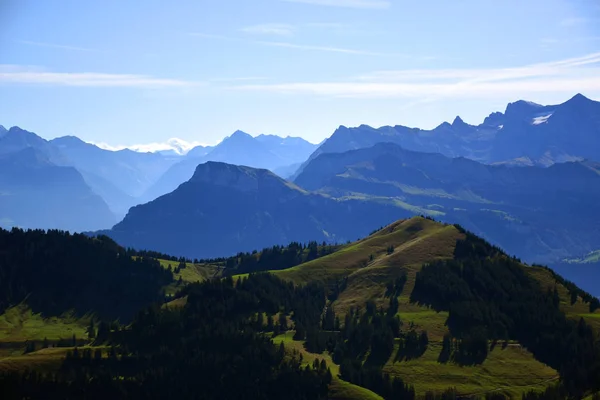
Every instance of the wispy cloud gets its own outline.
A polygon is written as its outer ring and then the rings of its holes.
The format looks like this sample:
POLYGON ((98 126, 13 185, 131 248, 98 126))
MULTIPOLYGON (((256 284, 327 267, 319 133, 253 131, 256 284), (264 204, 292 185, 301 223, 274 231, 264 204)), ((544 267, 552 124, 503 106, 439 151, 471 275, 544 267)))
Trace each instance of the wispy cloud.
POLYGON ((293 3, 301 3, 317 5, 323 6, 340 7, 352 8, 365 9, 386 9, 391 7, 391 1, 381 0, 281 0, 283 1, 293 3))
POLYGON ((378 56, 382 56, 393 55, 391 54, 381 53, 359 50, 345 48, 324 46, 305 45, 286 42, 264 41, 256 41, 256 43, 265 45, 270 46, 301 50, 326 52, 347 54, 360 55, 378 56))
POLYGON ((117 151, 127 149, 139 152, 150 152, 169 151, 173 151, 178 154, 183 155, 185 154, 195 147, 200 146, 208 146, 204 142, 194 141, 189 142, 185 140, 177 138, 172 138, 164 142, 156 142, 143 144, 125 145, 118 145, 114 146, 103 142, 87 142, 106 150, 117 151))
POLYGON ((267 77, 255 76, 249 76, 247 77, 238 77, 222 78, 218 78, 210 79, 209 82, 231 82, 250 81, 258 81, 265 80, 269 79, 267 77))
POLYGON ((46 71, 37 67, 25 67, 10 65, 0 65, 0 84, 29 84, 59 86, 92 87, 125 87, 148 88, 185 87, 204 85, 202 82, 195 82, 176 79, 160 78, 146 75, 128 74, 114 74, 90 72, 58 72, 46 71))
POLYGON ((292 36, 296 29, 293 25, 288 24, 276 23, 270 23, 266 24, 262 24, 245 27, 239 30, 248 34, 266 35, 287 36, 292 36))
POLYGON ((64 50, 84 52, 98 52, 98 50, 89 48, 75 46, 49 43, 33 41, 25 40, 18 40, 17 43, 33 46, 51 48, 59 49, 64 50))
POLYGON ((266 46, 277 47, 308 51, 315 51, 346 54, 355 55, 382 56, 386 56, 409 57, 403 54, 385 53, 374 52, 363 50, 329 46, 300 44, 296 43, 279 41, 253 40, 231 37, 220 35, 193 32, 188 35, 197 37, 244 43, 254 44, 266 46))
POLYGON ((236 90, 261 91, 289 94, 303 94, 333 97, 378 98, 408 98, 432 101, 446 98, 493 98, 500 95, 521 96, 527 94, 560 92, 571 93, 579 91, 584 92, 600 92, 600 53, 594 53, 580 57, 513 68, 495 69, 458 69, 381 71, 340 82, 297 82, 261 85, 243 85, 231 88, 236 90))

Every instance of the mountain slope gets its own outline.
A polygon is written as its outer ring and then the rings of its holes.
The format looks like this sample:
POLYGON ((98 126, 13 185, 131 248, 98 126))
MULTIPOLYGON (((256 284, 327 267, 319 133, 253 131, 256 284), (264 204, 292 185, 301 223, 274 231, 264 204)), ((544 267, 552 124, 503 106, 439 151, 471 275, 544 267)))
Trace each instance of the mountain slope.
POLYGON ((300 138, 283 138, 273 135, 261 135, 255 138, 243 131, 236 131, 216 146, 211 148, 198 147, 190 151, 185 159, 172 166, 143 196, 143 200, 150 201, 162 195, 175 190, 178 186, 191 178, 196 168, 200 164, 211 161, 251 167, 268 169, 272 171, 305 161, 313 150, 315 146, 300 138))
POLYGON ((310 156, 309 161, 324 153, 339 153, 373 146, 378 143, 388 142, 400 145, 406 149, 421 152, 440 153, 449 157, 464 157, 485 163, 509 162, 515 166, 524 163, 515 160, 526 159, 526 163, 548 166, 556 162, 585 159, 600 161, 600 102, 593 101, 579 94, 566 102, 558 105, 545 106, 525 101, 509 103, 504 113, 494 112, 487 117, 483 123, 477 126, 467 124, 458 116, 451 125, 446 122, 431 130, 425 130, 400 126, 386 126, 378 129, 365 125, 354 128, 340 127, 310 156))
POLYGON ((373 147, 340 154, 323 154, 307 165, 294 182, 309 190, 317 190, 336 197, 353 196, 374 196, 400 200, 447 221, 461 223, 469 229, 504 247, 513 254, 535 262, 551 262, 591 251, 600 240, 600 234, 592 221, 596 219, 596 204, 600 199, 600 165, 590 162, 556 164, 549 168, 531 167, 515 168, 485 165, 463 158, 448 158, 442 155, 412 152, 392 144, 380 144, 373 147))
POLYGON ((18 152, 28 148, 32 148, 35 149, 46 157, 53 163, 57 165, 68 165, 68 160, 58 149, 49 142, 32 132, 27 131, 15 126, 14 126, 0 136, 0 154, 9 154, 18 152))
POLYGON ((389 204, 376 204, 359 200, 339 201, 307 192, 265 170, 213 162, 208 162, 198 166, 192 178, 174 191, 149 203, 133 207, 123 221, 106 233, 123 245, 156 250, 168 253, 203 258, 230 255, 240 251, 248 251, 278 244, 286 244, 292 241, 307 242, 312 240, 334 242, 342 242, 364 236, 372 226, 380 226, 391 220, 409 215, 406 210, 389 204))
MULTIPOLYGON (((544 364, 549 362, 557 369, 560 363, 556 358, 550 362, 551 352, 561 352, 559 343, 549 352, 531 344, 534 354, 522 347, 515 341, 502 345, 492 345, 483 361, 464 363, 457 358, 442 359, 445 352, 443 343, 448 335, 467 339, 463 329, 475 329, 479 318, 486 318, 485 313, 498 312, 481 290, 492 292, 498 287, 508 293, 510 285, 524 285, 526 292, 534 292, 533 296, 552 297, 552 291, 557 288, 554 303, 547 311, 573 329, 583 314, 591 327, 600 328, 597 322, 600 310, 589 311, 590 303, 581 297, 584 293, 579 291, 574 305, 569 305, 570 290, 579 290, 574 286, 567 290, 562 279, 547 269, 522 264, 458 227, 440 224, 424 218, 417 217, 394 223, 364 239, 348 245, 332 254, 286 270, 271 272, 298 285, 318 281, 325 282, 336 294, 328 305, 347 326, 348 317, 367 304, 373 302, 371 309, 389 310, 393 303, 392 299, 397 296, 397 314, 403 322, 403 329, 427 332, 429 342, 425 351, 417 356, 402 357, 402 343, 406 343, 406 336, 396 340, 393 350, 383 362, 382 369, 393 376, 399 376, 414 386, 418 396, 429 390, 443 391, 447 387, 455 387, 460 395, 482 395, 491 391, 518 397, 532 389, 541 390, 558 381, 558 372, 544 364), (460 283, 442 275, 433 277, 430 273, 432 265, 443 265, 472 257, 480 263, 477 267, 483 270, 478 281, 471 281, 469 268, 465 267, 464 282, 460 283), (459 307, 448 306, 450 299, 438 303, 432 300, 441 291, 434 288, 433 282, 447 287, 446 291, 456 296, 462 290, 478 293, 482 297, 459 307), (404 283, 395 295, 390 293, 390 284, 400 280, 404 283), (484 275, 496 275, 496 283, 485 282, 484 275), (494 259, 495 265, 482 261, 494 259), (466 306, 474 309, 464 314, 466 306)), ((514 340, 530 340, 512 327, 508 335, 514 340)), ((503 297, 501 307, 512 307, 510 298, 503 297)), ((589 382, 569 387, 580 392, 589 382)), ((563 364, 573 356, 561 353, 563 364)), ((502 334, 489 333, 492 338, 503 339, 502 334)), ((522 299, 523 308, 530 301, 525 295, 522 299)), ((568 368, 562 371, 565 377, 572 373, 568 368)), ((493 332, 494 326, 488 323, 489 332, 493 332)), ((570 376, 571 383, 579 377, 570 376)), ((521 296, 514 306, 521 304, 521 296)))
MULTIPOLYGON (((180 157, 169 157, 154 153, 142 153, 126 149, 118 151, 111 151, 102 149, 92 144, 86 143, 76 137, 66 136, 49 141, 54 145, 69 159, 70 163, 83 173, 88 174, 109 182, 126 195, 132 197, 138 197, 161 177, 169 167, 178 161, 180 157)), ((119 207, 126 210, 131 204, 124 204, 119 207)), ((99 185, 99 191, 108 191, 105 187, 99 185)), ((114 202, 119 201, 115 197, 114 202)))
POLYGON ((17 226, 27 228, 60 229, 75 231, 96 230, 112 225, 116 219, 104 201, 89 188, 77 170, 71 167, 56 166, 39 150, 29 147, 20 151, 0 157, 0 219, 3 227, 17 226))
POLYGON ((307 141, 299 137, 291 137, 289 136, 284 138, 274 135, 265 135, 263 134, 256 137, 255 139, 267 147, 270 152, 285 160, 285 166, 293 164, 301 163, 307 160, 312 153, 318 146, 307 141))

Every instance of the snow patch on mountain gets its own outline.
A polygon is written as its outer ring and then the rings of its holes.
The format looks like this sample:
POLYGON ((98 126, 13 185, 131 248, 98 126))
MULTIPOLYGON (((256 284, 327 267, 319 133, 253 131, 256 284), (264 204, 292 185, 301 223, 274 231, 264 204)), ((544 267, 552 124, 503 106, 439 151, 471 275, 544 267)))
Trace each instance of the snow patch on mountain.
POLYGON ((532 125, 539 125, 547 122, 547 121, 552 115, 552 113, 551 113, 544 115, 535 117, 532 121, 532 125))

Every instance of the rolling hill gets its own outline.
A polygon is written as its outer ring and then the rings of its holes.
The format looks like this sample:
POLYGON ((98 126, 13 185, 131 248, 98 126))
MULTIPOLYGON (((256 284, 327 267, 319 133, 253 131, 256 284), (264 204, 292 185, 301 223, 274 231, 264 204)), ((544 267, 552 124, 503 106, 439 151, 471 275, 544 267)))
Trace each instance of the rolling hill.
MULTIPOLYGON (((418 394, 424 395, 427 390, 454 387, 462 395, 483 395, 492 391, 518 396, 533 389, 541 390, 557 381, 558 373, 543 362, 539 362, 527 347, 512 341, 503 346, 493 346, 483 363, 464 365, 458 362, 440 362, 439 357, 443 347, 444 337, 450 333, 457 334, 451 318, 455 311, 417 301, 413 292, 418 284, 423 266, 437 262, 446 263, 458 258, 457 244, 468 239, 468 235, 459 227, 441 224, 428 219, 418 217, 392 224, 364 239, 346 246, 332 254, 289 269, 271 272, 284 279, 299 284, 320 281, 337 288, 342 283, 342 289, 329 305, 340 319, 369 302, 373 302, 375 307, 386 309, 390 306, 389 283, 405 276, 405 284, 398 297, 397 314, 403 322, 404 327, 427 332, 430 345, 421 356, 398 362, 399 344, 398 339, 388 360, 382 364, 382 370, 393 376, 400 376, 407 382, 412 382, 418 394)), ((525 279, 526 284, 543 294, 547 290, 558 289, 560 311, 574 324, 582 317, 595 329, 600 328, 598 324, 600 313, 597 309, 590 313, 590 304, 586 302, 587 295, 546 268, 521 264, 515 261, 513 274, 525 279)), ((495 252, 489 244, 485 251, 495 252)))

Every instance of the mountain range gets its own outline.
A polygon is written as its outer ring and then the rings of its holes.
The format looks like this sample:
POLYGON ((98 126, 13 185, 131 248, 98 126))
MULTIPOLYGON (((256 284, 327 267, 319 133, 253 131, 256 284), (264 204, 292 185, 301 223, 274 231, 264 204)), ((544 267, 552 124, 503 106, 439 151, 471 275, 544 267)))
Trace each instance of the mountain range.
MULTIPOLYGON (((129 150, 113 151, 104 150, 71 136, 47 141, 20 128, 0 129, 0 154, 12 155, 31 147, 44 156, 44 166, 73 167, 83 179, 86 190, 100 197, 101 209, 108 207, 113 215, 93 222, 85 212, 77 216, 77 229, 91 231, 110 228, 114 221, 124 220, 109 231, 128 245, 158 249, 193 256, 216 256, 291 240, 346 241, 364 235, 374 228, 409 214, 425 214, 450 222, 458 222, 528 261, 553 262, 580 257, 599 249, 599 232, 589 221, 596 217, 598 194, 598 165, 591 160, 600 160, 600 104, 578 94, 563 104, 548 106, 522 101, 509 104, 504 113, 494 112, 476 127, 457 117, 452 124, 444 123, 430 131, 399 126, 375 128, 364 125, 354 128, 341 127, 318 146, 297 138, 262 135, 254 137, 239 130, 214 147, 198 146, 183 156, 168 152, 142 153, 129 150), (236 181, 255 181, 253 191, 239 190, 236 181), (349 218, 358 218, 365 223, 348 225, 344 221, 349 218), (171 236, 160 235, 159 226, 171 236)), ((70 186, 55 187, 68 198, 70 186)), ((5 213, 3 222, 19 221, 5 213)), ((33 220, 28 226, 47 227, 33 220)), ((22 214, 34 212, 23 206, 22 214)), ((59 216, 62 209, 48 211, 59 216)), ((76 229, 68 224, 63 224, 64 229, 76 229)))
POLYGON ((213 148, 207 147, 198 147, 190 151, 184 159, 171 167, 141 198, 146 201, 150 201, 177 188, 181 184, 191 178, 197 166, 202 163, 210 161, 224 162, 232 164, 268 169, 272 171, 277 171, 292 166, 298 166, 310 156, 317 146, 297 137, 288 137, 284 138, 272 135, 260 135, 255 138, 243 131, 237 131, 213 148))
POLYGON ((600 163, 588 161, 560 163, 547 167, 526 167, 514 168, 503 165, 488 165, 464 158, 450 158, 439 154, 408 151, 397 145, 386 143, 363 149, 340 153, 322 154, 308 164, 294 182, 305 189, 322 193, 338 198, 361 197, 402 202, 404 206, 452 223, 459 223, 510 252, 532 262, 550 263, 559 261, 573 254, 585 254, 597 248, 600 241, 600 233, 595 222, 600 218, 600 211, 597 206, 600 201, 600 163))
POLYGON ((322 154, 310 162, 292 183, 264 170, 212 162, 199 165, 193 177, 174 191, 151 202, 132 208, 124 220, 107 233, 124 245, 195 257, 213 257, 233 254, 230 252, 309 239, 341 242, 365 235, 371 229, 406 215, 417 214, 429 215, 448 222, 460 223, 530 262, 557 262, 574 254, 585 254, 596 249, 600 240, 596 222, 600 216, 596 205, 600 202, 600 163, 588 161, 562 163, 546 168, 536 166, 515 168, 502 165, 488 165, 464 158, 450 158, 439 154, 408 151, 397 145, 383 142, 370 148, 341 153, 322 154))
POLYGON ((304 165, 323 153, 338 153, 372 146, 382 142, 395 143, 408 150, 432 153, 438 153, 451 157, 463 157, 484 163, 507 163, 513 165, 535 165, 548 166, 558 162, 573 161, 583 159, 600 160, 600 102, 591 100, 580 94, 561 104, 545 106, 522 100, 508 104, 504 113, 496 112, 489 115, 481 124, 476 126, 465 123, 459 116, 451 123, 445 122, 431 130, 426 130, 398 125, 375 128, 365 125, 354 128, 341 126, 315 151, 304 165))
POLYGON ((81 174, 74 167, 55 165, 42 151, 29 147, 13 153, 0 155, 0 226, 34 228, 72 230, 84 230, 93 227, 99 228, 116 222, 116 219, 104 201, 88 187, 81 174))
MULTIPOLYGON (((72 217, 76 224, 60 223, 61 228, 71 230, 94 230, 108 228, 125 216, 130 207, 153 199, 172 190, 190 178, 198 164, 207 160, 218 160, 258 167, 265 167, 273 169, 297 166, 309 156, 316 146, 300 138, 261 135, 256 138, 239 131, 216 146, 210 147, 197 146, 183 156, 171 151, 149 152, 139 152, 128 149, 111 151, 83 141, 75 136, 65 136, 48 141, 33 133, 17 127, 7 129, 0 127, 0 156, 18 156, 24 149, 34 149, 37 157, 25 158, 21 162, 24 166, 28 160, 32 162, 31 169, 40 170, 42 166, 36 161, 40 157, 44 158, 43 167, 53 166, 72 167, 83 179, 82 186, 98 197, 103 209, 109 207, 112 216, 100 220, 85 212, 72 217)), ((6 208, 2 226, 8 227, 22 219, 18 215, 31 214, 27 224, 18 226, 38 228, 51 228, 56 226, 47 225, 44 218, 37 220, 33 217, 40 212, 57 215, 66 212, 59 202, 55 204, 57 209, 48 208, 43 210, 36 203, 16 201, 10 209, 6 208)), ((21 179, 24 185, 35 185, 30 178, 16 170, 7 170, 3 172, 14 181, 21 179)), ((73 185, 58 185, 53 188, 54 193, 61 192, 65 198, 76 193, 70 193, 73 185)), ((9 186, 0 188, 6 192, 9 186)))

